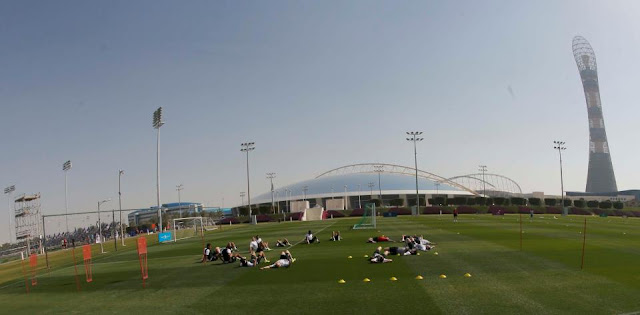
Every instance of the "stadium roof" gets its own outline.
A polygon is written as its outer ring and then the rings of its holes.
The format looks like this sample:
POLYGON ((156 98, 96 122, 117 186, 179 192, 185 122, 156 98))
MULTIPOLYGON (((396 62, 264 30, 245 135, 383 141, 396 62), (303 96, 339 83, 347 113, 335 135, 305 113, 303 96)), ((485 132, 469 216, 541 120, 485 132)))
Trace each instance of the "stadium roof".
MULTIPOLYGON (((322 176, 314 179, 307 180, 281 187, 275 187, 278 194, 276 201, 287 200, 300 200, 304 198, 305 194, 303 190, 307 185, 306 199, 317 198, 340 197, 348 196, 370 195, 373 189, 373 195, 378 195, 379 191, 378 182, 378 174, 374 173, 355 173, 353 174, 346 174, 326 176, 322 176), (286 188, 291 191, 291 197, 285 197, 285 192, 286 188), (375 186, 371 189, 368 184, 373 182, 375 186), (345 185, 347 185, 347 193, 345 194, 345 185)), ((383 195, 415 194, 415 176, 411 176, 407 174, 385 173, 380 174, 380 182, 383 195)), ((438 181, 422 177, 418 177, 419 194, 437 194, 474 195, 473 193, 445 183, 441 183, 436 187, 438 181)), ((266 203, 271 201, 271 191, 258 195, 251 199, 252 204, 266 203)))

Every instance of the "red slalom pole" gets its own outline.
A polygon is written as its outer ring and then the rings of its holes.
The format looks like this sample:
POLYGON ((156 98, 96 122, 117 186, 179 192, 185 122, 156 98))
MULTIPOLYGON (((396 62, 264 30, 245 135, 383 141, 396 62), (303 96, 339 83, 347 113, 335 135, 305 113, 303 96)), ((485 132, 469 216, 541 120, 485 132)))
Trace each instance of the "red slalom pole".
POLYGON ((522 251, 522 215, 520 212, 520 223, 519 221, 520 225, 520 251, 522 251))
POLYGON ((585 248, 586 240, 586 231, 587 223, 587 219, 586 216, 584 220, 583 237, 582 255, 581 262, 581 270, 583 269, 584 263, 585 248))

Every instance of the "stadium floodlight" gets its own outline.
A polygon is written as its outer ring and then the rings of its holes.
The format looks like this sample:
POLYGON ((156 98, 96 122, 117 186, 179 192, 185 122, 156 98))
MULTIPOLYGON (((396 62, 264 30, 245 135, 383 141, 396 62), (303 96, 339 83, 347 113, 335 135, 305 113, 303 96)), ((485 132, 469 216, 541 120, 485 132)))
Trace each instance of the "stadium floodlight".
POLYGON ((101 223, 100 206, 105 203, 111 201, 111 198, 100 201, 99 200, 97 204, 98 212, 98 228, 100 239, 101 253, 105 254, 103 246, 104 241, 102 233, 101 223))
POLYGON ((7 186, 4 190, 4 194, 7 194, 10 202, 9 213, 8 227, 9 233, 9 243, 12 243, 12 234, 11 230, 12 230, 11 226, 11 222, 13 211, 11 211, 11 205, 13 201, 11 197, 12 194, 15 190, 15 185, 7 186))
POLYGON ((384 171, 384 165, 374 165, 374 173, 375 171, 378 175, 378 182, 379 194, 379 198, 382 206, 382 201, 381 182, 381 173, 385 172, 384 171))
POLYGON ((118 190, 119 206, 120 226, 120 236, 122 244, 122 246, 127 246, 125 245, 124 234, 124 229, 122 221, 122 213, 121 192, 121 176, 125 174, 124 170, 120 169, 119 168, 118 175, 118 190))
POLYGON ((285 203, 286 207, 285 211, 288 212, 290 212, 289 205, 290 204, 291 190, 287 188, 285 190, 285 203))
POLYGON ((482 173, 483 189, 483 194, 486 198, 486 187, 485 174, 487 170, 487 166, 485 165, 479 165, 479 171, 483 172, 482 173))
POLYGON ((566 150, 565 143, 564 141, 553 141, 554 145, 554 149, 558 150, 559 155, 560 171, 561 191, 561 196, 562 204, 561 204, 563 211, 563 215, 565 214, 564 209, 564 198, 563 177, 563 170, 562 155, 562 151, 566 150))
POLYGON ((344 206, 344 210, 347 210, 347 205, 349 201, 349 198, 347 194, 348 185, 345 184, 344 186, 345 198, 344 206))
POLYGON ((273 178, 277 177, 275 172, 269 172, 271 173, 266 173, 266 178, 270 180, 271 188, 272 209, 272 210, 275 214, 275 208, 274 195, 274 191, 273 178))
MULTIPOLYGON (((439 186, 441 185, 439 181, 437 181, 436 183, 435 181, 436 192, 436 196, 440 195, 439 194, 439 186)), ((435 197, 434 200, 435 202, 435 197)))
POLYGON ((240 192, 240 194, 239 194, 241 198, 241 206, 244 206, 244 196, 247 194, 244 192, 240 192))
POLYGON ((303 201, 306 201, 306 194, 308 190, 308 186, 303 186, 303 190, 302 188, 303 194, 303 201))
POLYGON ((176 191, 178 192, 179 208, 179 217, 182 218, 181 198, 181 192, 184 188, 183 184, 181 184, 176 186, 176 191))
POLYGON ((246 160, 247 182, 247 195, 249 212, 248 212, 250 219, 252 214, 251 207, 250 192, 249 161, 249 152, 255 149, 255 142, 244 142, 246 143, 241 143, 241 152, 246 152, 246 160))
POLYGON ((67 173, 72 167, 72 162, 69 160, 63 163, 63 169, 65 176, 65 218, 66 230, 67 234, 69 233, 68 222, 68 215, 67 217, 68 211, 68 200, 67 179, 67 173))
POLYGON ((419 212, 419 199, 418 178, 417 157, 417 147, 416 143, 425 139, 417 137, 419 136, 424 132, 418 131, 409 131, 411 132, 406 132, 407 135, 411 136, 410 138, 406 138, 407 141, 412 141, 414 145, 414 151, 415 171, 416 193, 416 212, 412 214, 416 216, 419 212))
POLYGON ((361 201, 361 185, 359 184, 357 185, 358 189, 358 206, 360 210, 362 208, 361 201))
POLYGON ((369 181, 368 186, 370 189, 370 194, 372 199, 373 197, 373 193, 372 191, 374 186, 375 188, 375 183, 371 182, 370 183, 369 181))
POLYGON ((166 123, 163 121, 162 108, 163 107, 159 107, 153 114, 153 126, 157 131, 157 161, 156 168, 157 190, 157 199, 159 230, 161 232, 163 231, 162 222, 162 210, 160 200, 160 170, 159 172, 160 158, 159 154, 160 148, 160 128, 166 123))

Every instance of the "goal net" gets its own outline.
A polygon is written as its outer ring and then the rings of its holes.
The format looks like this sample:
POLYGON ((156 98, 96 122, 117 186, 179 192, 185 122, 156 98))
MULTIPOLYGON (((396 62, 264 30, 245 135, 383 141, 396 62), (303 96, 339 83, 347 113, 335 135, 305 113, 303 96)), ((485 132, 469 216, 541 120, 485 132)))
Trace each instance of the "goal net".
POLYGON ((202 237, 204 232, 204 221, 202 217, 189 217, 187 218, 182 218, 174 219, 173 222, 174 242, 177 242, 179 240, 186 239, 194 237, 202 237))
POLYGON ((353 229, 369 229, 376 228, 376 215, 375 204, 371 203, 365 205, 363 216, 359 222, 353 226, 353 229))
POLYGON ((206 217, 201 219, 203 219, 203 227, 204 231, 210 231, 218 229, 218 227, 212 217, 206 217))

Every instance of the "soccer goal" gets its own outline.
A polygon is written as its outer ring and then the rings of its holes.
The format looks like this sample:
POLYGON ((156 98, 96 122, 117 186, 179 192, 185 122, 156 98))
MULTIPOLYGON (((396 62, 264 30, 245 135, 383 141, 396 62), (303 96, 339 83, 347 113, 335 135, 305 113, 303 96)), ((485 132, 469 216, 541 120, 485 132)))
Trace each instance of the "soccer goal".
POLYGON ((182 218, 174 219, 173 222, 174 242, 177 242, 179 240, 186 239, 199 236, 203 238, 204 228, 204 221, 202 217, 189 217, 187 218, 182 218))
POLYGON ((371 203, 365 205, 362 219, 359 222, 353 226, 353 229, 369 229, 376 228, 376 215, 375 204, 371 203))
POLYGON ((218 227, 213 219, 209 217, 205 217, 204 219, 203 217, 203 227, 204 231, 210 231, 218 229, 218 227))

